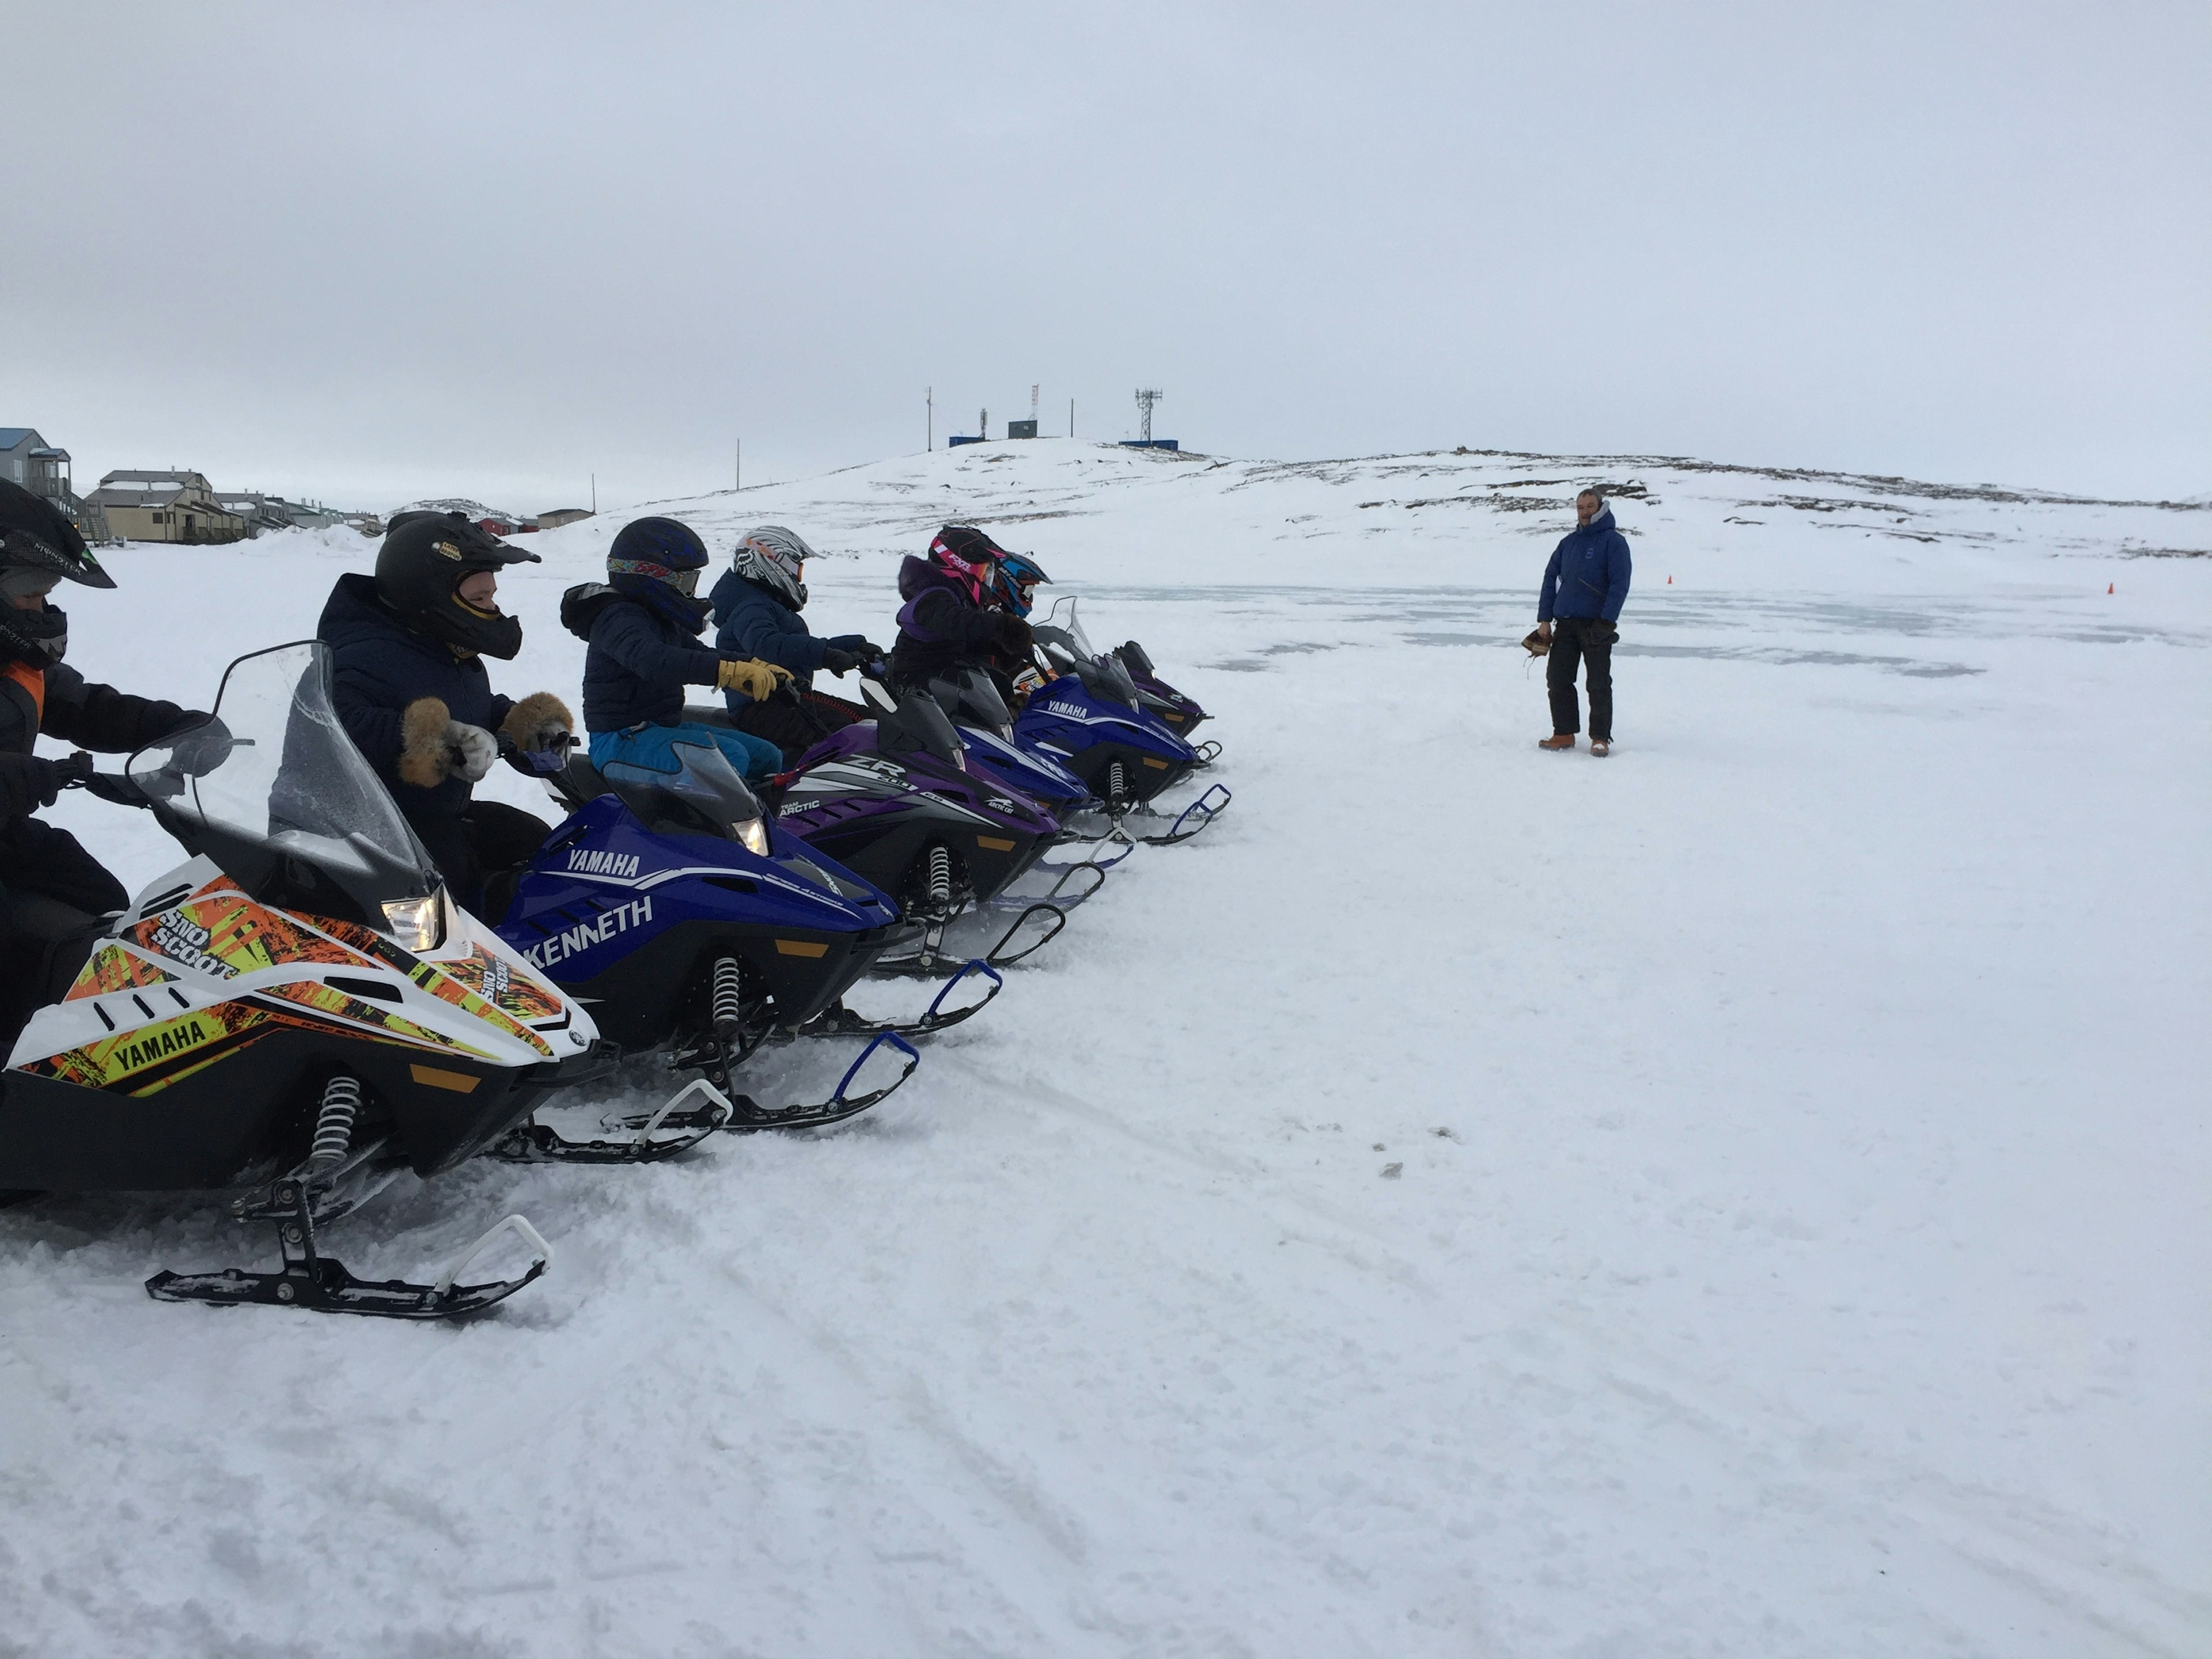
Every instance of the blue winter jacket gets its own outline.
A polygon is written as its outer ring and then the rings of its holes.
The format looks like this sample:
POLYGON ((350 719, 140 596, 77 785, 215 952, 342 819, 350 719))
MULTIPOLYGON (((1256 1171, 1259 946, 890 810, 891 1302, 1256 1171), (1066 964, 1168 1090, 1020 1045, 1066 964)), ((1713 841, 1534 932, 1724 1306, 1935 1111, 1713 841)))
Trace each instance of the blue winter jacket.
POLYGON ((456 816, 471 801, 473 787, 456 771, 429 789, 401 781, 397 770, 401 750, 403 710, 419 699, 435 697, 445 703, 453 720, 496 732, 512 707, 512 700, 492 692, 484 665, 478 657, 457 658, 449 645, 410 629, 377 599, 374 576, 356 573, 338 578, 317 624, 317 636, 331 648, 335 709, 349 738, 380 777, 406 817, 456 816))
POLYGON ((623 731, 641 723, 666 726, 681 723, 687 685, 715 685, 721 658, 667 617, 623 595, 609 593, 599 601, 600 607, 591 621, 583 684, 584 723, 590 733, 623 731))
POLYGON ((1543 577, 1538 615, 1540 623, 1556 618, 1599 617, 1609 623, 1617 622, 1631 586, 1631 555, 1626 538, 1617 529, 1611 508, 1602 508, 1588 526, 1579 526, 1563 538, 1551 557, 1543 577))
MULTIPOLYGON (((811 690, 813 673, 823 666, 824 653, 831 647, 854 652, 867 641, 858 634, 825 638, 811 635, 799 615, 773 593, 732 569, 725 572, 711 592, 712 616, 717 626, 716 646, 726 655, 761 659, 791 670, 799 688, 811 690)), ((731 712, 738 712, 752 700, 733 689, 725 693, 731 712)))

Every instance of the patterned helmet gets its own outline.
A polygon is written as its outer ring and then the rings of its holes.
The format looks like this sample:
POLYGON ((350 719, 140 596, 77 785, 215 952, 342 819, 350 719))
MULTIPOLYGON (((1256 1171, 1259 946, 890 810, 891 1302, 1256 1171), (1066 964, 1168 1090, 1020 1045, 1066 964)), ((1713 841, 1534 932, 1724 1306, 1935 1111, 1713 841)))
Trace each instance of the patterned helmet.
POLYGON ((816 556, 811 546, 790 529, 777 526, 761 526, 746 533, 734 550, 733 562, 738 574, 781 598, 793 611, 803 611, 809 595, 802 576, 805 562, 816 556))
POLYGON ((1033 586, 1052 581, 1032 556, 1024 553, 1006 552, 999 558, 992 577, 992 586, 1002 606, 1018 617, 1027 617, 1033 609, 1033 586))
POLYGON ((994 568, 1005 551, 984 531, 971 526, 949 525, 943 526, 930 545, 929 561, 961 580, 967 586, 972 601, 980 605, 991 585, 994 568))

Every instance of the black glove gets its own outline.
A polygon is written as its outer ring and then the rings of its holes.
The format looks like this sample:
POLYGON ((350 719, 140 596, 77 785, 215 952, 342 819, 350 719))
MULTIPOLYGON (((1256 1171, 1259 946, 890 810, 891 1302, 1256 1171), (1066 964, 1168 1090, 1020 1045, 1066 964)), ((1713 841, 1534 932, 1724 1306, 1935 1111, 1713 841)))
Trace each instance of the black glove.
POLYGON ((225 724, 211 715, 195 713, 187 714, 168 744, 174 769, 185 775, 200 777, 221 766, 228 757, 234 747, 234 738, 225 724))
POLYGON ((824 648, 823 666, 833 674, 841 678, 861 664, 863 659, 854 652, 830 646, 824 648))
POLYGON ((860 662, 863 665, 885 659, 891 654, 889 649, 863 639, 851 647, 860 662))
MULTIPOLYGON (((0 820, 10 821, 29 817, 42 807, 52 805, 67 781, 62 769, 70 763, 58 763, 34 755, 0 754, 0 820)), ((90 757, 84 756, 86 771, 90 770, 90 757)))
POLYGON ((1594 626, 1592 631, 1601 642, 1609 647, 1617 642, 1620 637, 1618 624, 1600 619, 1594 626))
POLYGON ((1010 612, 999 614, 994 625, 994 641, 1003 653, 1013 656, 1026 656, 1030 652, 1033 636, 1030 626, 1027 621, 1010 612))

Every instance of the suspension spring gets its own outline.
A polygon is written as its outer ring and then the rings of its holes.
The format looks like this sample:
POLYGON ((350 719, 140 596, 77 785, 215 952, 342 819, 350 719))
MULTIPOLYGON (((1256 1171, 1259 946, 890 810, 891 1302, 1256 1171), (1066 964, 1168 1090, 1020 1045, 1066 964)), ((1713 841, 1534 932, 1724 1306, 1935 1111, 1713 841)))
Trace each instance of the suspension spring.
POLYGON ((951 855, 948 848, 939 843, 930 848, 928 883, 930 897, 933 902, 940 906, 949 902, 951 891, 951 855))
POLYGON ((711 1024, 718 1034, 726 1036, 740 1030, 744 1024, 744 1009, 742 966, 738 958, 725 956, 717 959, 714 971, 710 1013, 711 1024))
POLYGON ((343 1162, 349 1149, 352 1133, 362 1098, 362 1085, 356 1079, 340 1074, 329 1079, 323 1091, 316 1127, 312 1139, 308 1162, 311 1170, 322 1171, 333 1169, 343 1162))
POLYGON ((1127 794, 1127 779, 1123 763, 1118 760, 1112 763, 1109 769, 1108 794, 1109 801, 1121 801, 1127 794))

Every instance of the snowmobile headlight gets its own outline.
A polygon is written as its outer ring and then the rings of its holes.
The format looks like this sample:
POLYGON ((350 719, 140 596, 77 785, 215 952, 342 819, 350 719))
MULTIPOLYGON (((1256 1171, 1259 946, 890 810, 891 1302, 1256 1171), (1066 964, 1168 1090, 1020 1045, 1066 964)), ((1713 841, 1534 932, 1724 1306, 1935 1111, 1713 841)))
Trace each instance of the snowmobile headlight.
POLYGON ((769 854, 769 841, 764 821, 759 817, 732 823, 732 828, 738 840, 755 855, 765 858, 769 854))
POLYGON ((400 946, 412 953, 422 954, 435 948, 441 940, 443 919, 441 895, 434 894, 427 897, 386 902, 382 907, 388 932, 400 946))

